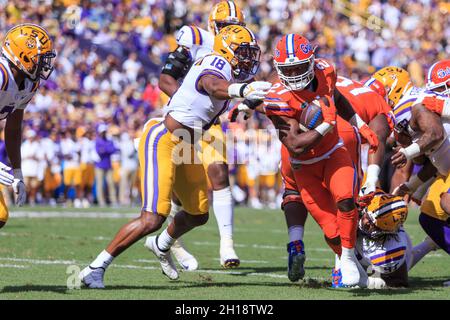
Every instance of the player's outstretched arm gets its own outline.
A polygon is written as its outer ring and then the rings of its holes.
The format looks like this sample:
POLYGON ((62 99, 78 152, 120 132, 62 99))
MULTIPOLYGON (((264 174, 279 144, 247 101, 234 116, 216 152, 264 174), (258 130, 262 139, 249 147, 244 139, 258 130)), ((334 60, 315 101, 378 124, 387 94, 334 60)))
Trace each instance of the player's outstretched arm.
POLYGON ((423 165, 418 173, 411 175, 407 181, 401 184, 393 190, 392 194, 396 195, 403 196, 407 194, 412 194, 421 186, 425 183, 437 173, 437 168, 427 159, 423 165))
POLYGON ((412 117, 410 121, 410 127, 414 130, 422 133, 419 139, 406 148, 400 148, 391 158, 392 164, 397 167, 401 167, 405 165, 407 160, 413 159, 427 151, 443 140, 444 136, 444 130, 439 115, 430 111, 422 105, 418 104, 412 108, 412 117))
POLYGON ((203 75, 198 82, 197 87, 198 85, 199 90, 204 90, 211 96, 217 99, 222 100, 226 100, 234 98, 245 98, 251 100, 263 100, 265 96, 268 92, 272 85, 269 82, 257 81, 249 83, 230 83, 229 81, 225 80, 213 75, 203 75))
POLYGON ((292 118, 287 117, 283 116, 273 115, 270 118, 278 132, 280 140, 287 148, 292 156, 298 156, 316 145, 322 139, 323 135, 316 130, 311 130, 306 132, 302 132, 299 127, 298 121, 292 118))
POLYGON ((26 190, 21 169, 21 153, 22 131, 22 125, 24 110, 22 109, 18 109, 9 115, 6 121, 5 132, 5 143, 6 149, 13 171, 14 181, 12 185, 14 192, 16 196, 16 204, 20 206, 24 204, 26 199, 26 190))

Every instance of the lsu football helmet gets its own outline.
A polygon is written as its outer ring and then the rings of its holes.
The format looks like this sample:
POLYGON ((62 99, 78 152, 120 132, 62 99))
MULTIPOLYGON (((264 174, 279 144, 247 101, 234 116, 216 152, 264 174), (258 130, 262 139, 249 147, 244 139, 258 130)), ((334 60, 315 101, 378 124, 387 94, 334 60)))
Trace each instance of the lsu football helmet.
POLYGON ((221 29, 227 26, 232 25, 236 25, 245 26, 244 16, 241 10, 237 4, 233 1, 221 1, 214 6, 209 16, 208 23, 208 31, 215 35, 217 35, 221 29))
POLYGON ((446 95, 450 97, 450 59, 445 59, 447 60, 442 60, 437 62, 432 65, 428 71, 426 82, 426 88, 431 91, 433 91, 439 94, 446 95))
POLYGON ((231 25, 221 29, 214 39, 214 51, 226 59, 232 67, 234 78, 240 81, 246 81, 256 74, 258 70, 261 51, 256 41, 254 34, 247 27, 236 25, 231 25))
POLYGON ((362 209, 362 216, 359 222, 359 229, 370 237, 375 238, 385 235, 392 235, 397 233, 402 225, 406 220, 408 213, 408 209, 406 204, 402 197, 387 194, 378 187, 373 198, 367 206, 362 209))
POLYGON ((27 23, 18 25, 9 30, 6 35, 1 48, 2 55, 12 63, 16 67, 23 72, 33 81, 37 81, 41 79, 47 80, 54 68, 54 60, 56 53, 53 47, 53 43, 48 32, 43 28, 34 24, 27 23))
POLYGON ((315 60, 314 50, 308 40, 300 35, 296 34, 289 34, 282 37, 277 43, 274 54, 274 65, 280 79, 284 86, 292 90, 302 90, 313 80, 315 75, 314 70, 314 58, 315 60))
POLYGON ((380 82, 384 86, 386 93, 387 101, 392 109, 399 101, 407 90, 411 88, 412 84, 409 73, 405 70, 401 68, 397 67, 389 66, 381 69, 372 75, 372 77, 380 82))

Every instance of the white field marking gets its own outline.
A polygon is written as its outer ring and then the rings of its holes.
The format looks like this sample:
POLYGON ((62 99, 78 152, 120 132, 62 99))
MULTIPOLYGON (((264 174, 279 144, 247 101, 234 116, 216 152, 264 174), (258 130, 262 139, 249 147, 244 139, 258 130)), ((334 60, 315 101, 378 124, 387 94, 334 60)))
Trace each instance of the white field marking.
MULTIPOLYGON (((236 244, 235 242, 234 246, 237 247, 246 248, 263 249, 284 250, 286 250, 284 246, 261 245, 257 244, 247 245, 249 244, 236 244)), ((202 241, 194 241, 192 242, 194 245, 205 246, 218 246, 219 244, 214 242, 202 241)), ((307 251, 327 252, 331 252, 330 249, 326 248, 306 248, 307 251)))
POLYGON ((134 218, 139 216, 139 212, 134 213, 112 212, 87 212, 65 211, 39 212, 35 211, 14 211, 10 213, 10 217, 17 218, 111 218, 115 219, 126 218, 134 218))
MULTIPOLYGON (((31 264, 32 265, 73 265, 71 264, 80 265, 84 265, 87 263, 82 263, 78 261, 68 260, 54 260, 32 259, 16 258, 4 257, 0 257, 0 260, 13 261, 18 261, 31 264)), ((252 276, 274 278, 287 278, 286 275, 266 273, 259 273, 255 272, 249 273, 238 271, 226 271, 218 270, 200 269, 193 271, 183 271, 186 272, 205 273, 210 274, 239 275, 252 276)), ((160 270, 160 267, 146 266, 129 265, 113 264, 112 267, 128 269, 156 270, 160 270)), ((318 277, 316 278, 309 278, 319 281, 324 281, 329 279, 323 278, 318 277)), ((10 265, 16 268, 28 268, 28 266, 10 265)))
MULTIPOLYGON (((240 262, 243 263, 258 263, 265 264, 270 263, 269 261, 259 260, 241 260, 240 258, 240 262)), ((218 258, 213 258, 215 259, 213 260, 220 261, 220 259, 218 258)))
POLYGON ((0 268, 9 268, 22 269, 26 269, 30 267, 28 266, 22 265, 8 264, 0 264, 0 268))

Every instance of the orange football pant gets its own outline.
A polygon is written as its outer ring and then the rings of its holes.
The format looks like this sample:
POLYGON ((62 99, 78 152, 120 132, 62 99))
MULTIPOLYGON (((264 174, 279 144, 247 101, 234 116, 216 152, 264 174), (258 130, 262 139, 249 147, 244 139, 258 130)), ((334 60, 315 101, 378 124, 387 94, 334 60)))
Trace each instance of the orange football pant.
POLYGON ((332 239, 340 235, 342 246, 348 248, 354 248, 356 240, 356 234, 358 215, 356 208, 345 213, 337 208, 337 203, 343 200, 350 199, 354 200, 357 188, 357 174, 348 151, 345 147, 341 147, 331 154, 328 158, 312 164, 307 164, 296 166, 293 169, 296 183, 299 188, 304 204, 315 220, 321 227, 326 237, 332 239))

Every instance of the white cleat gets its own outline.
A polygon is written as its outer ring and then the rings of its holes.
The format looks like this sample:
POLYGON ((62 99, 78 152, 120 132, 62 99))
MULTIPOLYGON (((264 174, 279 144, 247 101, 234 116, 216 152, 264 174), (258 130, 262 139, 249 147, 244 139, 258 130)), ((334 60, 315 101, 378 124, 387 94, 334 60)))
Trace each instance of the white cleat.
POLYGON ((87 287, 91 289, 101 289, 105 288, 103 281, 105 270, 105 269, 101 267, 97 268, 93 268, 90 266, 88 266, 82 270, 79 274, 78 276, 82 283, 87 287))
POLYGON ((144 246, 156 255, 160 262, 163 274, 167 276, 170 280, 177 280, 179 276, 169 250, 167 252, 161 251, 158 247, 156 243, 157 236, 151 236, 146 239, 144 246))
POLYGON ((447 281, 443 283, 443 286, 446 287, 450 287, 450 281, 447 281))
POLYGON ((184 270, 189 271, 193 271, 198 269, 198 263, 195 257, 187 251, 181 238, 178 238, 172 246, 170 250, 179 264, 183 269, 184 270))
POLYGON ((344 247, 341 257, 341 262, 342 284, 345 287, 355 287, 360 285, 361 278, 360 273, 358 266, 359 263, 354 253, 354 249, 347 249, 344 254, 344 247))
POLYGON ((239 267, 240 263, 240 261, 234 250, 233 245, 233 240, 231 239, 222 239, 220 245, 220 263, 223 267, 227 269, 231 268, 235 268, 239 267))

